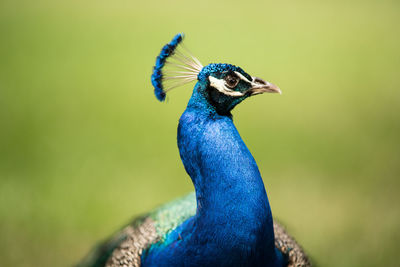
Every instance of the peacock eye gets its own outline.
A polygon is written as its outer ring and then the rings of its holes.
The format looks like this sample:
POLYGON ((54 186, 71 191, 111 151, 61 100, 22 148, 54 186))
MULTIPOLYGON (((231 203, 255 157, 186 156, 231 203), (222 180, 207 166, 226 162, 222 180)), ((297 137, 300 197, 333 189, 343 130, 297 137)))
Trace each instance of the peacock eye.
POLYGON ((225 82, 226 86, 232 89, 237 86, 237 85, 239 82, 239 78, 236 76, 230 74, 225 77, 225 82))

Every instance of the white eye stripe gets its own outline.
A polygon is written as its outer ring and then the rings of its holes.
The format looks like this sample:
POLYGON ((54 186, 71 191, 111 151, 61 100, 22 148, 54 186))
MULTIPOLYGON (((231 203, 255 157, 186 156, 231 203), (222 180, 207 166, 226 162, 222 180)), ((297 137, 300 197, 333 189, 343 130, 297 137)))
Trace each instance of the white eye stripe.
POLYGON ((235 74, 242 80, 251 84, 252 84, 252 81, 248 80, 245 76, 240 73, 236 71, 235 70, 235 74))
MULTIPOLYGON (((253 76, 251 81, 245 77, 245 76, 240 73, 235 71, 235 74, 242 80, 249 83, 252 87, 260 87, 260 84, 256 82, 257 79, 261 79, 254 77, 253 76)), ((262 84, 261 86, 265 86, 265 85, 269 86, 270 84, 269 82, 263 81, 261 80, 261 82, 266 84, 262 84)))
POLYGON ((240 92, 231 90, 225 86, 225 81, 222 79, 218 79, 212 76, 209 76, 210 85, 217 90, 222 93, 229 96, 243 96, 244 94, 240 92))

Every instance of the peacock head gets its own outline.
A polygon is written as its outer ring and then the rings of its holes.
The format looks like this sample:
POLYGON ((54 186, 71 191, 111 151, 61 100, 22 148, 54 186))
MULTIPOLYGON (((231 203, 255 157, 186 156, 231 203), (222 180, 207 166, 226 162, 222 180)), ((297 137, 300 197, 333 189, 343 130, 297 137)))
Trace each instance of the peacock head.
POLYGON ((229 64, 217 64, 213 63, 203 67, 198 76, 198 89, 205 97, 210 104, 214 106, 219 113, 229 113, 235 106, 248 97, 259 94, 266 93, 281 93, 280 89, 275 85, 260 78, 251 76, 245 72, 242 68, 229 64))
POLYGON ((197 85, 195 86, 192 98, 195 97, 197 101, 205 101, 219 113, 223 114, 227 114, 238 104, 245 99, 251 96, 264 93, 281 93, 280 89, 275 85, 262 79, 249 75, 241 68, 237 66, 229 64, 214 63, 204 66, 182 45, 183 51, 177 49, 183 38, 183 34, 177 34, 170 43, 166 44, 157 58, 152 77, 152 83, 155 89, 154 91, 158 100, 164 101, 167 92, 174 88, 193 81, 198 80, 197 85), (167 70, 163 69, 168 66, 167 70))

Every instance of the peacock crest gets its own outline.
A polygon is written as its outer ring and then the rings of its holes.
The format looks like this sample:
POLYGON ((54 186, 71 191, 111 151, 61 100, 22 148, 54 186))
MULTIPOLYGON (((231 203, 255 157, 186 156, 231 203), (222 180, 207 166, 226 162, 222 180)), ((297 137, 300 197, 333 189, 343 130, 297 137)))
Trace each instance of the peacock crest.
POLYGON ((196 80, 198 75, 203 68, 203 66, 197 58, 192 55, 192 54, 182 43, 184 36, 182 33, 178 33, 167 45, 166 43, 157 57, 151 78, 152 84, 155 89, 154 91, 156 96, 159 101, 164 101, 167 92, 175 88, 196 80))

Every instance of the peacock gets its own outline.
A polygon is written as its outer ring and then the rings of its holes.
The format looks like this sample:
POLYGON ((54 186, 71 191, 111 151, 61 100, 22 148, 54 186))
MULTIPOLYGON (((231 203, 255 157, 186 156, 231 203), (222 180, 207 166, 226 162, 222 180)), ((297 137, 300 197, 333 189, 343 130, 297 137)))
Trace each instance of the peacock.
POLYGON ((169 266, 272 266, 311 266, 310 261, 302 249, 280 224, 273 220, 268 197, 257 165, 252 155, 241 138, 233 122, 231 110, 248 97, 264 93, 281 93, 280 89, 275 85, 262 79, 251 76, 240 67, 230 64, 214 63, 203 66, 182 43, 184 35, 180 33, 164 46, 156 59, 151 78, 156 98, 160 101, 165 101, 167 92, 179 86, 197 80, 188 104, 179 121, 177 139, 180 156, 186 171, 191 179, 196 191, 184 197, 166 204, 141 217, 137 218, 88 254, 78 266, 138 267, 169 266))

